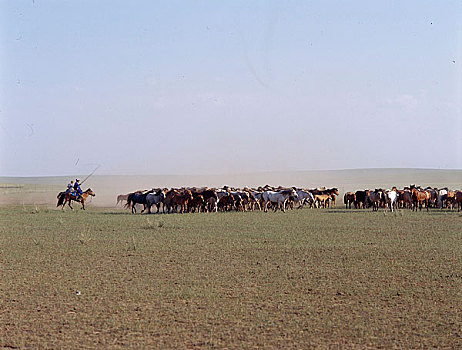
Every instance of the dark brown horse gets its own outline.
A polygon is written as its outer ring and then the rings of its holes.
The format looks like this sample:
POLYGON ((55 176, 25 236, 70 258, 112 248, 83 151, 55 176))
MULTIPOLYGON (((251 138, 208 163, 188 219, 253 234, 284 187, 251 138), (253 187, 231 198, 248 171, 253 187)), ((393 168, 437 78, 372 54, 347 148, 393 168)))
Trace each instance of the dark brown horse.
MULTIPOLYGON (((136 214, 136 209, 135 205, 138 204, 143 204, 143 209, 141 212, 141 214, 146 210, 147 206, 147 201, 146 199, 148 194, 150 194, 154 192, 154 190, 145 191, 147 190, 143 191, 137 191, 129 194, 127 199, 127 203, 125 204, 125 208, 131 208, 131 210, 132 214, 136 214)), ((149 210, 150 212, 150 207, 149 210)))
POLYGON ((175 194, 172 198, 172 206, 175 212, 176 210, 177 212, 177 207, 179 206, 181 207, 180 212, 181 213, 187 212, 188 210, 188 203, 193 200, 193 196, 191 191, 190 190, 186 190, 181 193, 175 194))
POLYGON ((80 203, 82 204, 82 208, 81 209, 85 210, 85 201, 87 200, 88 196, 95 196, 95 193, 89 188, 85 192, 84 191, 80 197, 66 192, 60 192, 57 197, 58 199, 57 207, 61 206, 62 204, 62 210, 64 210, 65 205, 68 204, 68 205, 72 210, 71 201, 75 201, 80 203))
POLYGON ((460 211, 462 208, 462 191, 457 191, 459 190, 455 191, 455 201, 454 205, 458 207, 458 211, 460 211))
POLYGON ((356 199, 356 196, 354 192, 346 192, 344 195, 344 204, 345 204, 347 209, 351 209, 351 205, 355 203, 356 199))

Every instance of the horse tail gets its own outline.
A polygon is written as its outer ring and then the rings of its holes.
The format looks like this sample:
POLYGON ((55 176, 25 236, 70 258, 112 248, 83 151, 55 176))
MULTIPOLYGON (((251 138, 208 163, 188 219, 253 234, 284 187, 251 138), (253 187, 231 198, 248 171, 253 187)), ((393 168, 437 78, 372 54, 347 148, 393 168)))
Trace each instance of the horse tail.
POLYGON ((126 210, 127 209, 130 208, 132 200, 131 196, 130 195, 127 199, 127 201, 125 205, 126 210))
POLYGON ((58 200, 57 207, 58 207, 63 204, 65 196, 65 193, 60 193, 58 196, 58 200))

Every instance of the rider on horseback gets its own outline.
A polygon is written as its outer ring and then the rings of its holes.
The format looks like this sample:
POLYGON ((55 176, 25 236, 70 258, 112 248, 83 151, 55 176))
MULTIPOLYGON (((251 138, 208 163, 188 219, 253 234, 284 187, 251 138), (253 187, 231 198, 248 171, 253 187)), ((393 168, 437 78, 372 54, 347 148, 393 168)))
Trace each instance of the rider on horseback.
POLYGON ((67 186, 67 190, 65 192, 72 195, 74 192, 74 182, 71 180, 69 184, 67 186))
POLYGON ((73 189, 74 187, 75 193, 75 197, 76 195, 77 199, 82 199, 82 195, 83 193, 80 187, 80 180, 78 179, 76 179, 75 183, 73 189))

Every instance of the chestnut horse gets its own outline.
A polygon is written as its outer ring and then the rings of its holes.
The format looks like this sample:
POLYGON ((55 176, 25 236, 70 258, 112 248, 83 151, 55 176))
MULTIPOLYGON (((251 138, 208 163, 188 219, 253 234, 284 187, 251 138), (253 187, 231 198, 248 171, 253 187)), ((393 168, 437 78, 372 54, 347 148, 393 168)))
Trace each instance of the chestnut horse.
POLYGON ((429 196, 426 192, 419 189, 413 186, 411 186, 412 207, 412 211, 417 211, 417 205, 418 207, 421 212, 422 208, 424 202, 425 204, 427 211, 429 211, 429 196))
POLYGON ((90 188, 83 192, 80 198, 72 194, 64 192, 60 192, 57 197, 58 199, 57 207, 61 206, 62 204, 62 210, 64 210, 65 205, 68 204, 68 205, 72 210, 71 201, 75 201, 80 203, 82 204, 82 208, 81 209, 85 210, 85 201, 87 200, 88 196, 95 196, 95 194, 90 188))
POLYGON ((191 191, 190 190, 186 190, 182 192, 184 193, 177 193, 172 197, 171 201, 172 207, 174 211, 177 211, 178 206, 181 206, 180 213, 188 212, 188 203, 193 200, 193 196, 191 191))

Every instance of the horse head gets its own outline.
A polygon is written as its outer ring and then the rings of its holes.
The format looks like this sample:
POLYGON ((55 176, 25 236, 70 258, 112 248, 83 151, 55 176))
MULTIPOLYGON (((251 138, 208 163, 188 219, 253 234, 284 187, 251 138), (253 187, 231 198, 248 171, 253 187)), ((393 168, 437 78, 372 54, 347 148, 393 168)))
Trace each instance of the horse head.
POLYGON ((92 196, 95 196, 95 194, 91 189, 91 188, 88 189, 84 192, 92 196))
POLYGON ((292 189, 291 188, 290 197, 293 197, 296 202, 298 199, 298 192, 297 194, 296 190, 292 189))

